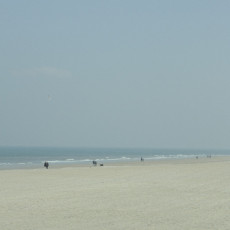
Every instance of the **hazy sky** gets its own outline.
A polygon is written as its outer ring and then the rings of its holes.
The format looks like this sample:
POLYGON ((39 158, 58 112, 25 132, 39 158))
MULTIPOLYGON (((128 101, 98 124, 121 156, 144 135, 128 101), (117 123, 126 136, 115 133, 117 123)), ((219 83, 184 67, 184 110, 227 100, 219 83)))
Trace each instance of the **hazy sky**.
POLYGON ((130 0, 48 0, 33 1, 29 0, 1 0, 0 5, 0 146, 39 146, 118 147, 189 148, 230 148, 230 0, 196 0, 192 1, 178 0, 148 0, 144 1, 130 0))

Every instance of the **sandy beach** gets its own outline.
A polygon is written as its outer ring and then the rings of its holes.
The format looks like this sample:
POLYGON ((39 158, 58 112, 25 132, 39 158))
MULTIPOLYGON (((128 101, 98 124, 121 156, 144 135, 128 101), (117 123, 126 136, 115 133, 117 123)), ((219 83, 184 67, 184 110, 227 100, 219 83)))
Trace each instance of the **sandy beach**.
POLYGON ((112 165, 106 165, 102 167, 73 167, 55 168, 51 165, 50 169, 2 170, 0 176, 1 185, 0 190, 0 229, 7 230, 31 230, 42 229, 46 230, 81 229, 89 230, 94 229, 122 229, 127 230, 154 229, 161 230, 186 229, 215 230, 230 229, 229 213, 230 209, 230 157, 214 157, 212 158, 158 161, 154 162, 145 162, 127 163, 112 165))

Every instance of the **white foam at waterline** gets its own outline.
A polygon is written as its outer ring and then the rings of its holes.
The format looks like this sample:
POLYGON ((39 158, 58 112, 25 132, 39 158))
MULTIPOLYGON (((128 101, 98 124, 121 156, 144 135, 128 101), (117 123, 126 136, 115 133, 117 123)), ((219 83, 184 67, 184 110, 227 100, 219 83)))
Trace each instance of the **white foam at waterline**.
POLYGON ((93 161, 90 159, 82 159, 84 160, 79 160, 77 161, 84 162, 93 161))
POLYGON ((12 165, 12 163, 0 163, 0 165, 12 165))

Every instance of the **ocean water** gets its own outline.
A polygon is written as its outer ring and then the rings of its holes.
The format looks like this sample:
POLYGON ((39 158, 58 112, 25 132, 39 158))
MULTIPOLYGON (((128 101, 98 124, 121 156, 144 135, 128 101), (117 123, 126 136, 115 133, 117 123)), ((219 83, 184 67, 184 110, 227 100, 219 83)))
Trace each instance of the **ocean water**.
POLYGON ((50 166, 55 165, 78 164, 83 165, 92 165, 92 161, 95 160, 99 163, 103 163, 104 164, 114 162, 139 161, 142 156, 145 160, 145 161, 167 159, 191 158, 200 157, 206 157, 207 155, 218 156, 230 155, 230 150, 206 150, 172 149, 144 149, 138 148, 134 149, 130 148, 65 148, 43 147, 0 147, 0 169, 32 168, 38 168, 43 167, 44 162, 47 161, 50 163, 50 166))

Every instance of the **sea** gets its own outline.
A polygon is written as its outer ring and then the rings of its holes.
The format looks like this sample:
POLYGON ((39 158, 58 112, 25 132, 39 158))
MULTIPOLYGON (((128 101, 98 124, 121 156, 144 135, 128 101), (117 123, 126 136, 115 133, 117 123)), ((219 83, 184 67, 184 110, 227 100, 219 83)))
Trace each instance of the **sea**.
POLYGON ((177 159, 214 156, 230 156, 230 150, 211 150, 205 149, 201 150, 197 149, 162 149, 140 148, 77 148, 43 147, 0 147, 0 170, 7 169, 39 168, 42 167, 45 161, 49 162, 50 167, 55 166, 62 166, 74 164, 81 165, 92 165, 92 161, 96 161, 101 164, 106 165, 107 163, 118 162, 131 162, 140 161, 141 157, 146 161, 152 161, 168 159, 177 159))

